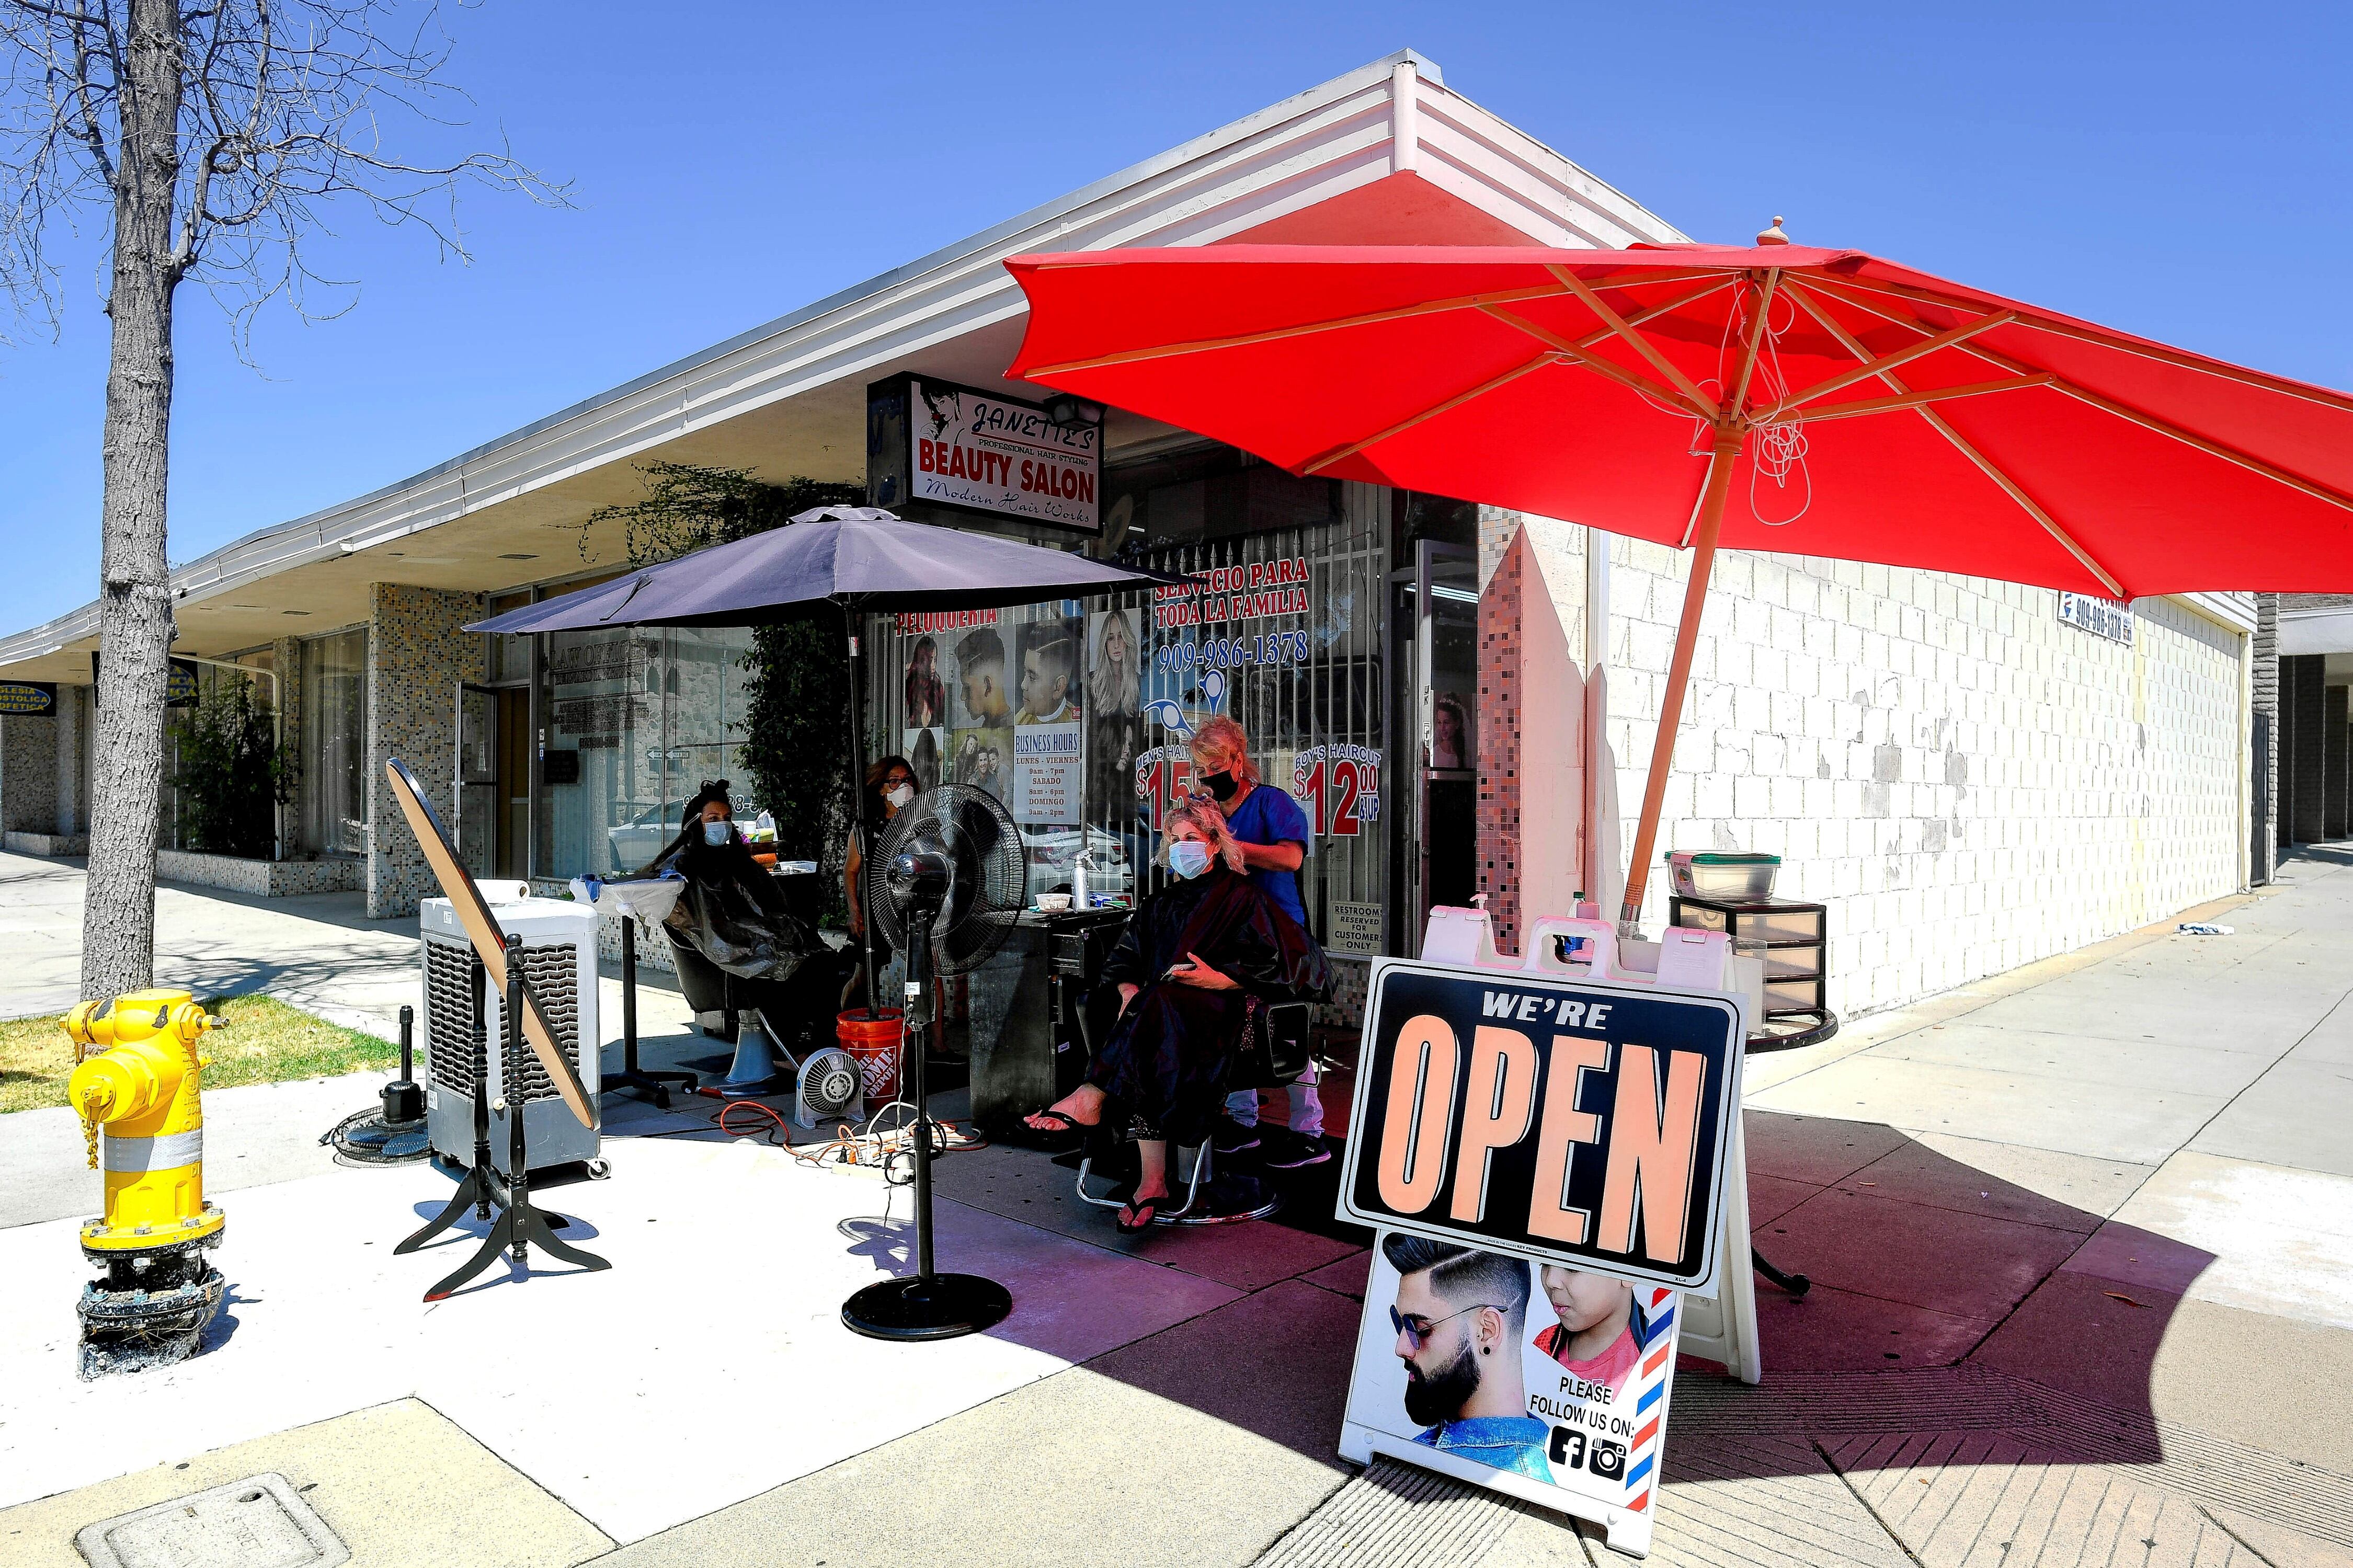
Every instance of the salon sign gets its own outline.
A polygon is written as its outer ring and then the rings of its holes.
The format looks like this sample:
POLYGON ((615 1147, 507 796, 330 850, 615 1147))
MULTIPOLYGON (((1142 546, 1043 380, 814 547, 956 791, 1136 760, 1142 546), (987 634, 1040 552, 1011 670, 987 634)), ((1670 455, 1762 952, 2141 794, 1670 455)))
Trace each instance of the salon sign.
POLYGON ((1710 1291, 1721 1267, 1720 1230, 1745 1033, 1733 996, 1387 959, 1373 970, 1339 1204, 1342 1218, 1672 1289, 1710 1291))
POLYGON ((877 505, 894 506, 913 503, 1099 532, 1103 426, 1056 426, 1039 405, 910 373, 869 387, 869 486, 877 505))
POLYGON ((1733 1183, 1744 1031, 1737 998, 1725 994, 1384 958, 1372 972, 1338 1212, 1377 1229, 1338 1451, 1361 1464, 1381 1455, 1601 1524, 1613 1549, 1641 1555, 1650 1548, 1683 1303, 1747 1259, 1722 1258, 1723 1209, 1733 1183))

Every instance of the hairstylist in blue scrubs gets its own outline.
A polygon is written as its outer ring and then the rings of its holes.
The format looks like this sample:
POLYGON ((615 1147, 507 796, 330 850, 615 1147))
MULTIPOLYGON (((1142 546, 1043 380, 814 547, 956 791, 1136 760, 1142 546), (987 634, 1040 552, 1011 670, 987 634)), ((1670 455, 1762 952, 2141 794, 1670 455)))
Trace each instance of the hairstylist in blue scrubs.
MULTIPOLYGON (((1246 733, 1237 721, 1220 716, 1206 721, 1189 742, 1195 785, 1216 802, 1241 851, 1246 873, 1303 931, 1307 923, 1298 879, 1311 831, 1303 810, 1284 789, 1265 786, 1250 757, 1246 733)), ((1263 1164, 1273 1169, 1293 1169, 1324 1163, 1331 1157, 1323 1138, 1323 1113, 1313 1065, 1291 1089, 1289 1127, 1260 1129, 1257 1090, 1240 1090, 1229 1097, 1226 1118, 1216 1134, 1216 1146, 1222 1153, 1259 1149, 1263 1164)))

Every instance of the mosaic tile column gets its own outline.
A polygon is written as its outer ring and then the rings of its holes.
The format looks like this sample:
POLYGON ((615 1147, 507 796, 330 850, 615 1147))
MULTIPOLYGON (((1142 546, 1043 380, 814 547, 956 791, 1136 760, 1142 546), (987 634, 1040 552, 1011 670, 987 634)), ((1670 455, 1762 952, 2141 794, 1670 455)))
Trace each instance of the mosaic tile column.
POLYGON ((58 706, 55 722, 56 741, 56 800, 54 833, 70 837, 88 831, 88 782, 82 758, 90 718, 87 704, 90 688, 61 683, 58 688, 58 706))
POLYGON ((279 739, 282 755, 290 760, 295 769, 288 799, 278 805, 279 842, 287 859, 301 857, 301 766, 303 763, 301 639, 284 637, 272 642, 273 664, 278 676, 276 691, 280 704, 279 739))
POLYGON ((1520 820, 1521 630, 1524 557, 1514 546, 1522 530, 1522 517, 1516 512, 1482 505, 1479 510, 1480 599, 1478 616, 1478 773, 1476 816, 1477 889, 1486 895, 1498 951, 1516 952, 1520 914, 1520 820))
POLYGON ((57 830, 57 721, 50 715, 15 714, 0 716, 0 832, 49 835, 57 830))
POLYGON ((399 757, 417 778, 445 826, 454 820, 455 707, 457 684, 486 679, 484 637, 462 631, 463 626, 485 614, 482 596, 391 584, 372 584, 370 589, 367 691, 369 831, 366 861, 366 914, 375 919, 415 914, 420 898, 435 894, 438 886, 390 791, 384 768, 388 758, 399 757))

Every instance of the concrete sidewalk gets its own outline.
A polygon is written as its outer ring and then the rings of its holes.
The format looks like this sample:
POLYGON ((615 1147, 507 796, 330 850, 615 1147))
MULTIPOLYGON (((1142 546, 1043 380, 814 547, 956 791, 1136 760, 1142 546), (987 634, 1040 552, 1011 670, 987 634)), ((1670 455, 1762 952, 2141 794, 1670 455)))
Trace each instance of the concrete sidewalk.
MULTIPOLYGON (((212 994, 280 994, 340 1023, 393 1038, 399 1006, 418 1002, 416 920, 368 920, 364 894, 355 891, 272 899, 166 883, 156 895, 155 982, 212 994)), ((0 853, 0 950, 11 955, 7 973, 0 983, 0 1018, 64 1012, 79 1001, 84 873, 79 863, 0 853)))
MULTIPOLYGON (((411 1276, 446 1266, 378 1247, 438 1184, 389 1173, 294 1169, 231 1209, 242 1325, 224 1347, 159 1379, 79 1399, 52 1383, 70 1309, 27 1294, 71 1232, 14 1178, 0 1186, 2 1277, 11 1278, 0 1344, 0 1560, 72 1563, 71 1529, 109 1514, 274 1468, 308 1493, 364 1563, 1398 1563, 1491 1568, 1613 1559, 1596 1539, 1528 1510, 1384 1463, 1359 1474, 1333 1453, 1366 1262, 1360 1241, 1296 1205, 1293 1221, 1121 1241, 1043 1156, 999 1147, 941 1163, 945 1258, 1017 1282, 1018 1318, 988 1344, 868 1357, 828 1317, 843 1286, 892 1262, 904 1235, 863 1220, 880 1192, 717 1137, 702 1114, 615 1103, 607 1121, 616 1180, 559 1194, 617 1261, 612 1274, 497 1285, 418 1316, 411 1276), (306 1377, 261 1397, 239 1380, 297 1361, 306 1377), (476 1354, 482 1333, 543 1361, 476 1354)), ((2288 862, 2281 884, 2213 912, 2235 936, 2176 936, 2171 921, 1854 1026, 1828 1045, 1749 1062, 1747 1133, 1757 1247, 1817 1282, 1806 1300, 1760 1296, 1765 1384, 1749 1389, 1694 1365, 1677 1379, 1656 1563, 2353 1564, 2353 1436, 2342 1420, 2353 1372, 2353 854, 2321 848, 2288 862)), ((322 963, 307 976, 326 996, 401 985, 414 935, 189 893, 191 928, 237 923, 237 963, 286 974, 339 942, 353 943, 353 992, 322 963)), ((313 1109, 280 1085, 240 1118, 252 1138, 313 1109)), ((670 1060, 710 1050, 677 1016, 648 1026, 670 1060)))

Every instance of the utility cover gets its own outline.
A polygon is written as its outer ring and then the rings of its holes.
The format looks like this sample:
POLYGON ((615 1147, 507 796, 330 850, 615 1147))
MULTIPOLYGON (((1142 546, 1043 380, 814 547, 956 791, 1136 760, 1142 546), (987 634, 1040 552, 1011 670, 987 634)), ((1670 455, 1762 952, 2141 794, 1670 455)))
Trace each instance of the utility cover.
POLYGON ((351 1552, 283 1476, 271 1471, 90 1524, 76 1534, 76 1546, 92 1568, 330 1568, 350 1562, 351 1552))

